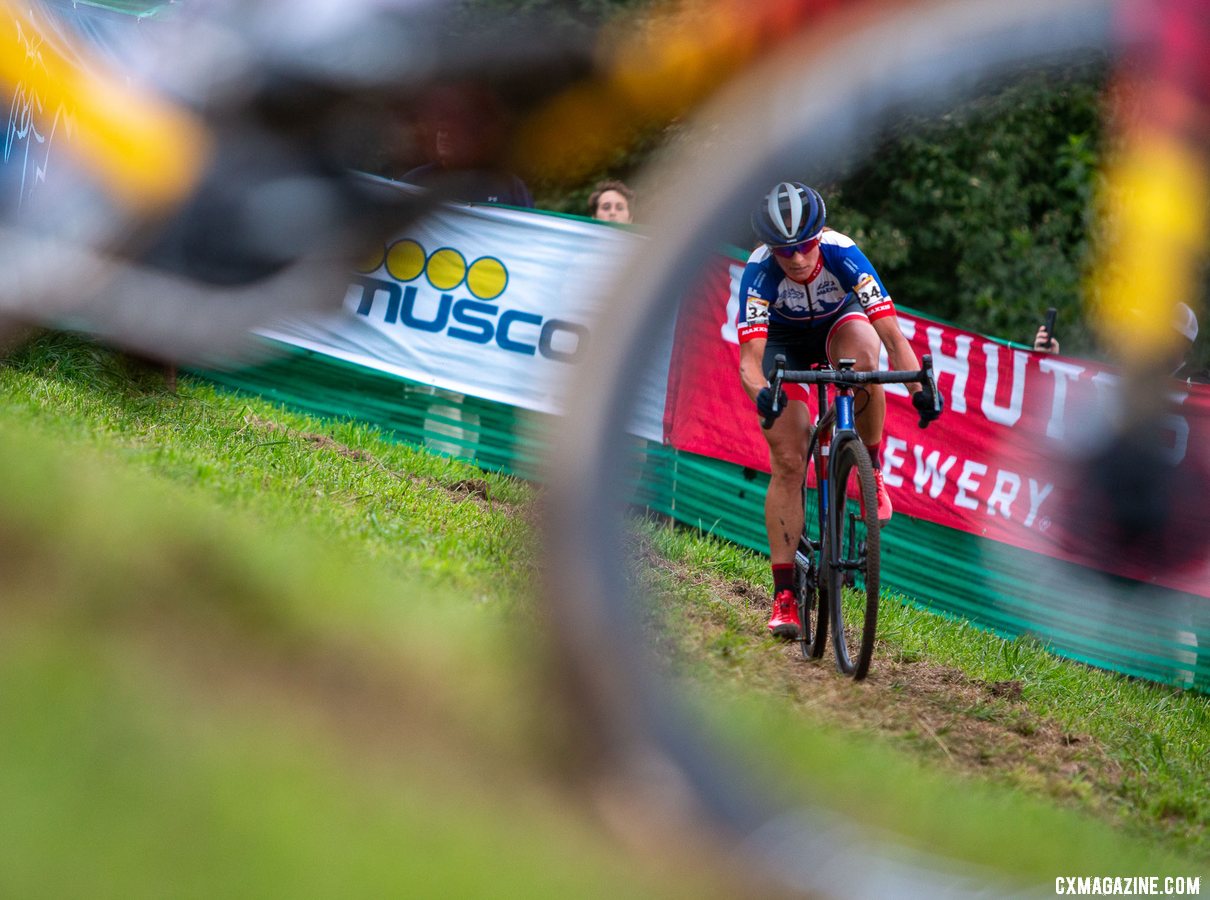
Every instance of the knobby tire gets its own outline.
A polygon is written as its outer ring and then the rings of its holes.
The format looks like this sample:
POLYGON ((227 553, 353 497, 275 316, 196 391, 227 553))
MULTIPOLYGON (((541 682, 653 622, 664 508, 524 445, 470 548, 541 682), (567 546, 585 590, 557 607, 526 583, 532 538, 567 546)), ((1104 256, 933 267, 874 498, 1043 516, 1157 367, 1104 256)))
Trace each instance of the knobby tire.
POLYGON ((838 670, 856 680, 863 680, 868 673, 874 649, 880 585, 880 528, 877 517, 877 501, 873 467, 867 450, 856 435, 840 435, 832 448, 831 499, 826 553, 828 561, 827 581, 833 645, 838 670), (859 621, 846 623, 843 596, 846 572, 852 573, 856 588, 863 594, 864 612, 859 621), (861 492, 863 513, 851 510, 849 498, 861 492), (850 650, 850 644, 856 647, 855 659, 850 650), (851 528, 850 515, 856 515, 851 528))

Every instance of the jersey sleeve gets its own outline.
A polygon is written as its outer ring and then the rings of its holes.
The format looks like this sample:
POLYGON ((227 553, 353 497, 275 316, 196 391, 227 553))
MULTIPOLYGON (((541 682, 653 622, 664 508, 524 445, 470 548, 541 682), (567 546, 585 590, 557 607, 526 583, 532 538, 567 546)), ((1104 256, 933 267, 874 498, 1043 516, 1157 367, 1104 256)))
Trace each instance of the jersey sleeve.
POLYGON ((776 286, 766 270, 759 264, 750 261, 746 266, 739 287, 739 307, 737 319, 737 327, 740 344, 745 343, 754 339, 767 338, 770 302, 776 290, 776 286))
POLYGON ((879 275, 862 251, 849 239, 842 245, 832 248, 837 264, 832 267, 837 273, 842 285, 846 291, 852 292, 871 321, 897 314, 894 305, 879 275))

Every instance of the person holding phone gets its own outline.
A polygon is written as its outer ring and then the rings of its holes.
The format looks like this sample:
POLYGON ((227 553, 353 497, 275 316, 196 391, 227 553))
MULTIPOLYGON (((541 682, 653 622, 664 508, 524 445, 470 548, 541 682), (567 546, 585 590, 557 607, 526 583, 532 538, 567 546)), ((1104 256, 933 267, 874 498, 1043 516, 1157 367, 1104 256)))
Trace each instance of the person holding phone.
POLYGON ((1052 353, 1056 354, 1060 352, 1060 345, 1058 339, 1054 337, 1055 323, 1057 312, 1057 308, 1049 308, 1043 323, 1038 328, 1033 345, 1033 349, 1038 352, 1052 353))
MULTIPOLYGON (((1181 338, 1173 352, 1171 377, 1192 384, 1210 384, 1210 371, 1198 369, 1192 361, 1193 352, 1199 329, 1198 320, 1193 310, 1186 303, 1178 303, 1173 312, 1172 326, 1181 338)), ((1054 337, 1055 309, 1051 308, 1047 312, 1045 320, 1036 333, 1033 348, 1037 352, 1056 354, 1060 352, 1058 339, 1054 337)))
POLYGON ((1174 353, 1176 365, 1170 376, 1190 384, 1210 384, 1210 372, 1203 368, 1199 369, 1193 359, 1195 344, 1199 330, 1198 319, 1192 309, 1186 303, 1178 303, 1173 315, 1173 326, 1183 340, 1178 341, 1178 348, 1174 353))

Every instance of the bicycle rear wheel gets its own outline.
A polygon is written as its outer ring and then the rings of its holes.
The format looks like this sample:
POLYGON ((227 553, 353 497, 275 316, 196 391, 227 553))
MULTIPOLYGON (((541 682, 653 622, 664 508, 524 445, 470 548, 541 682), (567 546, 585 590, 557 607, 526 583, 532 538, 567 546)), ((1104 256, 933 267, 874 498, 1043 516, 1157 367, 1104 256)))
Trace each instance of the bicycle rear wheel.
POLYGON ((844 674, 860 680, 867 676, 874 648, 880 587, 880 529, 877 519, 877 503, 873 467, 867 450, 856 435, 848 434, 840 437, 832 447, 831 507, 829 511, 827 559, 828 597, 837 667, 844 674), (845 597, 845 587, 857 595, 845 597))

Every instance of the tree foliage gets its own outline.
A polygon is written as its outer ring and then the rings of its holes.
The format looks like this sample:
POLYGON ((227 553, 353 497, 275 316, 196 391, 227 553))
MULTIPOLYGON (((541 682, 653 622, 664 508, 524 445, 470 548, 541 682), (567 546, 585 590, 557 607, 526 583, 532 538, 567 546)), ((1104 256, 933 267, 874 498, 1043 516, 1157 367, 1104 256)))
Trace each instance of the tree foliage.
POLYGON ((1100 115, 1103 69, 1058 75, 1041 74, 1016 82, 934 121, 904 121, 864 166, 829 189, 830 222, 856 239, 879 270, 893 295, 904 304, 982 332, 1029 343, 1048 306, 1059 309, 1058 328, 1065 351, 1090 351, 1091 338, 1079 297, 1088 254, 1098 165, 1105 143, 1100 115))
MULTIPOLYGON (((858 241, 901 303, 976 331, 1030 344, 1048 306, 1059 309, 1057 330, 1064 351, 1082 356, 1098 353, 1083 296, 1095 228, 1094 206, 1109 138, 1104 97, 1111 69, 1107 63, 1033 73, 988 89, 978 98, 938 118, 900 121, 866 160, 832 184, 819 184, 829 202, 829 222, 858 241)), ((592 186, 601 178, 634 179, 654 151, 680 132, 675 121, 620 142, 613 157, 578 185, 535 179, 531 184, 539 207, 584 215, 592 186)), ((565 25, 593 30, 616 16, 654 9, 652 0, 458 0, 457 9, 472 18, 476 10, 535 12, 565 25)), ((1198 355, 1203 366, 1210 360, 1210 340, 1201 340, 1198 355)), ((807 168, 797 175, 807 182, 818 180, 807 168)), ((642 221, 642 199, 636 202, 637 218, 642 221)))
MULTIPOLYGON (((1074 71, 1035 74, 999 87, 939 118, 901 120, 868 159, 832 184, 819 185, 828 200, 830 224, 855 238, 878 268, 893 295, 904 304, 976 331, 1029 343, 1048 306, 1059 309, 1057 332, 1065 352, 1092 353, 1096 349, 1080 296, 1092 239, 1094 201, 1106 139, 1101 106, 1108 67, 1083 67, 1074 71)), ((678 130, 675 123, 618 149, 612 163, 577 187, 536 185, 540 206, 579 213, 596 177, 629 177, 642 168, 650 153, 678 130)), ((807 182, 816 180, 808 169, 796 174, 807 182)))

